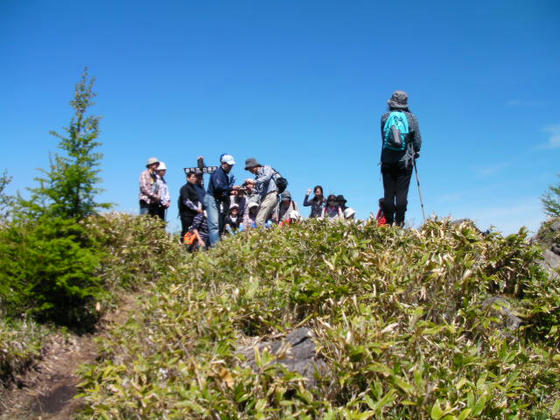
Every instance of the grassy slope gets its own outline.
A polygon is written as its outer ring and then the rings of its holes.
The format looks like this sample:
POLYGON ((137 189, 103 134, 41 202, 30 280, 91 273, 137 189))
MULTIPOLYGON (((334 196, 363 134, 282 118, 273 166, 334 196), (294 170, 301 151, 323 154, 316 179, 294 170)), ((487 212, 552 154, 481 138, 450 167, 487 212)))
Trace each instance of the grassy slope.
POLYGON ((84 370, 83 390, 89 406, 83 417, 140 418, 293 418, 364 418, 384 416, 388 418, 443 418, 550 417, 560 409, 558 334, 559 283, 545 278, 535 262, 539 250, 528 245, 523 234, 504 238, 496 234, 484 237, 467 224, 451 225, 445 222, 430 222, 420 231, 309 221, 296 226, 243 234, 223 241, 216 249, 194 256, 175 256, 164 277, 152 284, 139 311, 125 326, 114 331, 104 347, 105 360, 84 370), (299 325, 313 328, 319 353, 331 371, 319 379, 317 389, 307 389, 302 377, 282 370, 268 353, 261 354, 258 373, 246 367, 237 349, 250 337, 285 333, 299 325), (492 295, 503 295, 526 324, 517 332, 503 332, 497 307, 482 305, 492 295))

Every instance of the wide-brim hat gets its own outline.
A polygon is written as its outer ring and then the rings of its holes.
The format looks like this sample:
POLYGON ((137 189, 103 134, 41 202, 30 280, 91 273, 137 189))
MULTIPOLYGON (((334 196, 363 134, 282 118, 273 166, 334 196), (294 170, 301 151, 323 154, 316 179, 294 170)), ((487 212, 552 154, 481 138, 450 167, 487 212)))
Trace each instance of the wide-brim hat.
POLYGON ((247 158, 245 162, 245 169, 248 170, 258 166, 263 166, 255 159, 257 158, 247 158))
POLYGON ((163 170, 167 170, 167 166, 166 166, 165 162, 159 162, 159 165, 157 169, 159 171, 163 170))
POLYGON ((388 103, 391 108, 402 109, 407 109, 408 107, 408 94, 404 91, 395 91, 392 95, 391 99, 388 100, 388 103))
POLYGON ((147 167, 153 164, 158 163, 159 163, 159 159, 158 159, 155 157, 151 157, 147 160, 146 167, 147 167))

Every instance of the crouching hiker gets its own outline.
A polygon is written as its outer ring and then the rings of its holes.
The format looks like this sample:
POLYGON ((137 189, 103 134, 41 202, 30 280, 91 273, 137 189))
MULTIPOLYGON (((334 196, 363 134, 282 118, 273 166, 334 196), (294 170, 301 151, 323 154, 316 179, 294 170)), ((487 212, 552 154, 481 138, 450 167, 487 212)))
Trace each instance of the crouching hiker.
POLYGON ((381 161, 381 170, 383 178, 384 196, 383 211, 388 225, 395 224, 399 226, 404 226, 405 216, 409 186, 414 164, 414 160, 418 158, 422 143, 418 122, 416 116, 410 112, 408 105, 408 94, 403 91, 395 91, 388 103, 389 110, 381 117, 381 134, 382 138, 381 161))
POLYGON ((256 220, 257 227, 264 227, 268 219, 270 219, 278 203, 278 195, 275 177, 277 173, 271 166, 264 166, 257 162, 256 158, 247 158, 245 164, 245 169, 255 175, 256 189, 260 197, 260 205, 256 220))
POLYGON ((293 201, 291 195, 289 191, 284 191, 281 195, 280 203, 274 213, 272 219, 274 223, 285 224, 289 224, 302 218, 298 210, 297 204, 293 201))
POLYGON ((197 214, 194 219, 189 231, 185 236, 185 244, 190 245, 189 250, 193 251, 208 247, 209 235, 209 230, 207 216, 205 210, 201 213, 197 214))

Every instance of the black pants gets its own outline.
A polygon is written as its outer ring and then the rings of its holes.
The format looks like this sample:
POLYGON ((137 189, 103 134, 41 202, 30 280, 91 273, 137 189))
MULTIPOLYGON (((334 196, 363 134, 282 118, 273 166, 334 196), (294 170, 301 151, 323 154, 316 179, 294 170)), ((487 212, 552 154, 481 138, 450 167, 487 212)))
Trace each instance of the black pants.
POLYGON ((412 165, 406 165, 402 162, 394 163, 382 163, 381 171, 383 176, 384 196, 384 201, 383 210, 388 224, 396 224, 400 226, 404 226, 405 214, 407 207, 407 198, 412 171, 412 165))

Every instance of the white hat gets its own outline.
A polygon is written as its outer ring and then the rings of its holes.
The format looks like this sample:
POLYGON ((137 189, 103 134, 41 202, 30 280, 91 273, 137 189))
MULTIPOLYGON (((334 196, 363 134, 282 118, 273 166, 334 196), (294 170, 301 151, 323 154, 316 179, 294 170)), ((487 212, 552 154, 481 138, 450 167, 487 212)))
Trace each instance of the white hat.
POLYGON ((346 219, 350 218, 356 214, 356 211, 352 208, 349 207, 344 210, 344 216, 346 219))
POLYGON ((231 204, 229 208, 230 211, 232 209, 235 208, 239 209, 239 205, 236 203, 232 204, 231 204))
POLYGON ((159 162, 159 165, 157 169, 158 171, 161 170, 167 170, 167 167, 165 163, 163 162, 159 162))
POLYGON ((233 156, 228 154, 226 154, 221 157, 221 163, 225 163, 229 165, 235 165, 235 162, 233 156))
POLYGON ((254 207, 259 207, 259 204, 253 201, 248 204, 248 209, 250 209, 254 207))
POLYGON ((149 166, 155 163, 159 163, 159 160, 155 157, 150 157, 147 161, 146 167, 147 166, 149 166))
POLYGON ((290 210, 289 217, 290 219, 299 220, 301 217, 300 213, 298 211, 294 210, 292 210, 291 212, 290 210))

